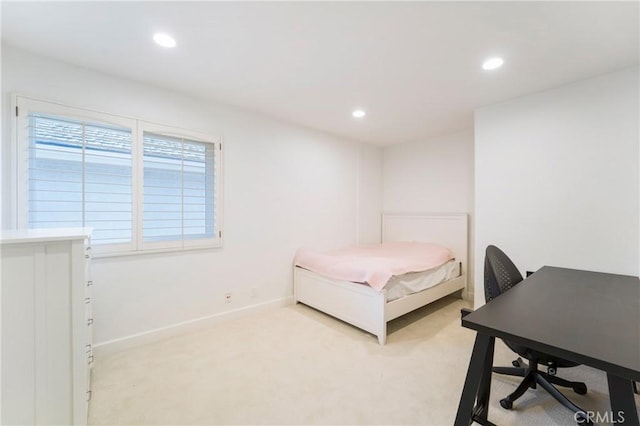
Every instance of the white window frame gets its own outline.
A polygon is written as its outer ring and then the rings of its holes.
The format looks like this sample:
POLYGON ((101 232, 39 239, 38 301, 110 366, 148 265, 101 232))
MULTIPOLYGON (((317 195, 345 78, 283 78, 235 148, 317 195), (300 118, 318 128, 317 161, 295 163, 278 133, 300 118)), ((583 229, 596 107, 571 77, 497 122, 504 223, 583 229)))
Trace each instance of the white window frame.
POLYGON ((18 229, 26 229, 28 225, 29 202, 28 197, 29 132, 24 130, 29 127, 29 113, 34 112, 132 129, 132 243, 97 245, 93 247, 94 254, 99 257, 115 256, 207 248, 218 248, 223 246, 223 227, 224 195, 222 138, 204 133, 161 124, 130 117, 91 110, 43 100, 17 94, 12 94, 12 144, 11 165, 14 169, 11 173, 14 180, 11 212, 16 215, 12 220, 13 226, 18 229), (173 241, 143 242, 143 135, 144 131, 206 143, 216 144, 215 167, 215 184, 216 188, 215 231, 214 238, 185 239, 173 241))
POLYGON ((137 210, 139 216, 137 222, 139 223, 137 239, 141 250, 150 250, 184 248, 220 247, 222 243, 222 215, 220 211, 223 204, 222 177, 222 149, 221 138, 212 136, 208 134, 140 120, 138 124, 138 133, 137 138, 140 154, 137 159, 138 163, 135 168, 142 173, 144 169, 143 142, 143 136, 145 132, 171 137, 179 138, 213 145, 216 150, 215 161, 215 180, 217 192, 215 218, 214 238, 186 239, 171 241, 145 242, 143 236, 143 223, 144 183, 143 179, 138 179, 135 192, 139 194, 137 210))

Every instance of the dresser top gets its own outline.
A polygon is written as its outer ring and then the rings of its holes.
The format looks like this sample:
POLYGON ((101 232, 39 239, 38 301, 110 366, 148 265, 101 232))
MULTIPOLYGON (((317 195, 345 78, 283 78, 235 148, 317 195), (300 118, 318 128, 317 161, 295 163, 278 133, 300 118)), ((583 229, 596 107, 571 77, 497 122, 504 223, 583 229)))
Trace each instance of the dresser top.
POLYGON ((79 239, 84 239, 90 237, 92 232, 92 228, 86 228, 79 227, 77 228, 36 229, 0 230, 0 243, 5 244, 32 243, 56 241, 79 239))

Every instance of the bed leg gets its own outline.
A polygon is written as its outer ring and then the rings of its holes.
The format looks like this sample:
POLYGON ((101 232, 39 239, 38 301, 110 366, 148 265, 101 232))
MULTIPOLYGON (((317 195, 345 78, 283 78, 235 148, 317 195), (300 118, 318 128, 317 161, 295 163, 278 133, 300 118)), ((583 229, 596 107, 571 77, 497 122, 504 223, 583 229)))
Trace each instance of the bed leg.
POLYGON ((387 337, 387 312, 386 314, 387 297, 386 290, 381 291, 383 292, 377 294, 377 299, 376 303, 379 317, 378 318, 376 327, 375 327, 378 331, 377 335, 378 339, 380 345, 385 345, 387 337))
POLYGON ((387 324, 385 321, 379 328, 379 332, 377 336, 380 345, 385 345, 387 337, 387 324))

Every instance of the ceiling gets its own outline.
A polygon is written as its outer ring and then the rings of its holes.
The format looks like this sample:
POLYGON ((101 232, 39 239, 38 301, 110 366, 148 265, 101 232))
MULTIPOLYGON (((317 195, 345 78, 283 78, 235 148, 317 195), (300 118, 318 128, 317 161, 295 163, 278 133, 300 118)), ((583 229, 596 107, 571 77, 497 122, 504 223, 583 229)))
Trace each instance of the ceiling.
POLYGON ((423 140, 473 126, 474 108, 631 66, 639 62, 639 2, 100 2, 2 2, 2 39, 3 43, 102 72, 163 87, 242 108, 340 136, 381 145, 423 140), (178 44, 174 49, 164 49, 152 43, 152 35, 160 30, 174 35, 178 44), (481 70, 482 60, 495 55, 504 57, 505 66, 492 72, 481 70), (360 120, 350 115, 355 108, 363 108, 368 114, 360 120))

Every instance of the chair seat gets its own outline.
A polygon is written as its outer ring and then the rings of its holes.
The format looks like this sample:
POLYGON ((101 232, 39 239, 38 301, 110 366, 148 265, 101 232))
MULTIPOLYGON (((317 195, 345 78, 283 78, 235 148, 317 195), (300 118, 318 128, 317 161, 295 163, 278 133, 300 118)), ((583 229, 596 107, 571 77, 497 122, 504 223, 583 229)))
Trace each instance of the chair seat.
POLYGON ((536 351, 532 349, 521 346, 508 341, 503 342, 513 351, 527 360, 536 362, 543 365, 552 365, 559 368, 574 367, 580 365, 579 363, 552 356, 545 353, 536 351))

